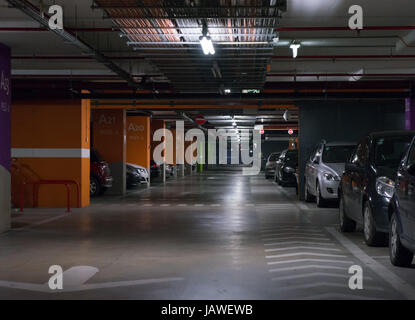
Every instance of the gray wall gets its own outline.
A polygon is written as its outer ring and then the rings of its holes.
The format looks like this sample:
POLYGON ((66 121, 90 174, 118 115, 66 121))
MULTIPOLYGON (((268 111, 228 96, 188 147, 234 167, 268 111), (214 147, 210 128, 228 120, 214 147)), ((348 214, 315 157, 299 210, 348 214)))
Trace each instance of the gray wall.
POLYGON ((367 134, 371 132, 389 130, 403 130, 405 127, 405 114, 404 101, 400 102, 385 103, 359 103, 349 102, 333 103, 329 102, 309 103, 300 105, 299 129, 299 146, 300 152, 299 156, 300 174, 301 180, 300 192, 301 200, 303 197, 303 177, 305 164, 313 149, 317 143, 324 139, 328 141, 345 141, 358 142, 367 134))

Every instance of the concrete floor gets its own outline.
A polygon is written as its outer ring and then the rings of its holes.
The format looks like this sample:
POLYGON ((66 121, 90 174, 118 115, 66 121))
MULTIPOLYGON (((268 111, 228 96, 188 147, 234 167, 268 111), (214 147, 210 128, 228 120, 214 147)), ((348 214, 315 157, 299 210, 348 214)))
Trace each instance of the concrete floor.
POLYGON ((88 208, 75 210, 70 214, 65 214, 63 209, 26 210, 25 214, 13 213, 13 230, 0 236, 0 299, 415 299, 415 268, 404 269, 391 267, 387 248, 367 248, 360 232, 344 235, 337 232, 338 208, 317 209, 315 205, 297 201, 294 189, 280 187, 260 176, 246 177, 237 171, 229 172, 222 171, 205 173, 171 180, 165 185, 156 185, 151 188, 129 193, 126 197, 101 197, 88 208), (51 265, 60 265, 65 270, 63 291, 51 291, 47 285, 50 276, 47 271, 51 265), (364 274, 364 290, 350 290, 348 284, 349 279, 348 268, 353 265, 362 266, 364 274))

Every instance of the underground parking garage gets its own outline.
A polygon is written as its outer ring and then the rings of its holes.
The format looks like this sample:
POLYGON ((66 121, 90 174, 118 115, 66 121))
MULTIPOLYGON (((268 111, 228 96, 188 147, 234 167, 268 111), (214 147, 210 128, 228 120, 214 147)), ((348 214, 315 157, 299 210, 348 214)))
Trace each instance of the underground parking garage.
POLYGON ((0 0, 0 300, 160 300, 165 302, 149 311, 156 316, 212 317, 221 312, 230 317, 240 314, 259 317, 258 300, 415 300, 415 140, 414 64, 415 60, 415 18, 408 13, 415 11, 415 4, 408 0, 349 1, 285 0, 79 1, 0 0), (217 301, 217 305, 230 305, 225 301, 246 300, 233 309, 188 308, 178 309, 177 300, 217 301))

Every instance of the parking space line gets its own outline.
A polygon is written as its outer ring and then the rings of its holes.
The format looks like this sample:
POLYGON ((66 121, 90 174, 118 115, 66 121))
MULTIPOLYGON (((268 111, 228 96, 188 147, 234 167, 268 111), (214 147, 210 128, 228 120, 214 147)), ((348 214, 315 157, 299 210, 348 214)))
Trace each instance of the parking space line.
MULTIPOLYGON (((345 289, 345 288, 349 289, 347 285, 347 283, 342 284, 338 283, 323 282, 319 282, 319 283, 306 284, 300 285, 280 287, 281 288, 279 289, 288 290, 309 289, 319 287, 319 288, 324 287, 332 287, 341 288, 345 289)), ((365 286, 365 290, 370 291, 385 291, 385 289, 381 287, 373 286, 365 286)))
POLYGON ((274 270, 269 270, 269 272, 277 273, 278 272, 293 271, 309 269, 322 269, 327 270, 325 269, 332 270, 340 270, 345 271, 349 269, 345 267, 332 266, 328 265, 307 265, 305 266, 292 267, 273 269, 274 270))
POLYGON ((307 245, 320 245, 335 246, 335 244, 333 243, 318 242, 300 241, 282 241, 284 242, 268 243, 264 244, 264 246, 268 246, 287 245, 300 244, 307 245))
POLYGON ((328 238, 317 237, 301 236, 291 236, 287 237, 278 237, 262 239, 265 241, 270 241, 287 240, 294 239, 301 240, 299 239, 306 240, 311 240, 326 241, 330 241, 330 239, 328 238))
POLYGON ((301 246, 297 246, 295 247, 277 248, 267 249, 263 251, 268 252, 275 252, 279 251, 296 250, 312 250, 329 251, 337 251, 337 252, 341 251, 340 249, 323 247, 313 247, 301 246))
MULTIPOLYGON (((294 263, 313 262, 336 263, 344 264, 348 264, 349 265, 354 263, 353 261, 349 260, 338 260, 324 259, 320 259, 308 258, 306 259, 296 259, 288 260, 273 262, 267 262, 268 265, 276 265, 294 263)), ((277 269, 272 269, 270 270, 271 272, 274 270, 279 270, 277 269)))
MULTIPOLYGON (((326 272, 317 272, 313 273, 304 274, 296 275, 284 276, 272 278, 272 281, 281 281, 292 280, 308 278, 315 277, 334 278, 349 279, 351 275, 345 274, 338 274, 326 272)), ((369 281, 373 280, 373 278, 367 277, 365 277, 365 280, 369 280, 369 281)))
POLYGON ((326 235, 322 233, 313 233, 313 234, 305 232, 304 233, 296 232, 295 233, 288 231, 282 231, 282 232, 270 234, 263 235, 263 237, 268 236, 280 236, 293 235, 306 236, 321 237, 325 237, 326 235))
POLYGON ((298 253, 293 253, 276 255, 266 256, 266 259, 273 259, 289 257, 300 256, 313 256, 330 257, 340 258, 344 258, 348 257, 344 255, 326 254, 321 253, 305 252, 296 252, 298 253))
POLYGON ((374 272, 406 298, 411 300, 415 300, 415 289, 409 284, 387 268, 368 255, 366 253, 350 240, 344 236, 334 228, 329 227, 325 229, 342 245, 353 255, 363 263, 366 267, 370 269, 374 272))
POLYGON ((46 219, 40 221, 29 225, 24 227, 12 229, 12 231, 24 231, 42 225, 55 221, 68 216, 68 214, 63 214, 58 216, 46 219))

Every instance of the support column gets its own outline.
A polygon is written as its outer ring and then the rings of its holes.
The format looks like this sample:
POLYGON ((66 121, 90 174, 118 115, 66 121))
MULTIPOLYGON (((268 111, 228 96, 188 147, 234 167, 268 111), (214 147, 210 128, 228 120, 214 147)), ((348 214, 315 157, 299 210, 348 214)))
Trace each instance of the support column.
MULTIPOLYGON (((127 158, 126 162, 132 164, 141 166, 147 169, 148 174, 150 178, 150 117, 142 116, 127 116, 127 158)), ((149 178, 146 184, 150 185, 150 180, 149 178)))
POLYGON ((408 98, 406 99, 405 118, 405 129, 408 130, 415 130, 415 99, 413 98, 408 98))
MULTIPOLYGON (((73 180, 80 185, 80 196, 81 207, 89 206, 90 199, 90 101, 78 99, 58 100, 44 100, 40 99, 18 100, 13 101, 12 114, 12 199, 14 206, 18 207, 20 186, 23 181, 52 180, 73 180)), ((39 207, 65 208, 67 201, 65 186, 45 185, 39 187, 39 207)), ((25 186, 25 207, 32 207, 32 186, 25 186)), ((76 187, 71 185, 71 208, 77 208, 76 187)))
MULTIPOLYGON (((153 153, 156 147, 161 143, 165 143, 166 142, 155 141, 153 140, 154 134, 157 130, 161 129, 165 130, 166 129, 165 125, 165 121, 161 120, 153 120, 151 124, 151 159, 154 160, 153 155, 153 153)), ((161 179, 164 184, 166 181, 166 169, 164 164, 166 162, 165 155, 165 151, 164 151, 163 155, 164 159, 164 163, 160 164, 161 175, 161 179)), ((164 149, 165 150, 165 146, 164 149)))
POLYGON ((119 195, 124 195, 126 192, 126 110, 122 109, 116 109, 100 110, 98 109, 93 111, 93 146, 100 154, 104 160, 108 162, 114 179, 112 188, 108 190, 108 194, 119 195))
POLYGON ((10 210, 11 181, 10 170, 10 154, 11 150, 10 125, 11 84, 10 69, 10 49, 2 44, 0 42, 0 233, 9 230, 11 221, 10 210))

